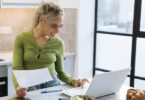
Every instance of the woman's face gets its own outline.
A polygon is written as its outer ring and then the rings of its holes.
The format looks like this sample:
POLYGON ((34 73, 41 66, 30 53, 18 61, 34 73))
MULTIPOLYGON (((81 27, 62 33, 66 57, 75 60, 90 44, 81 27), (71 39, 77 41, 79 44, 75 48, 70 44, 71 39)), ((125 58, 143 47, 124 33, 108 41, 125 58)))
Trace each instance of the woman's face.
POLYGON ((60 16, 56 18, 48 21, 44 20, 42 22, 42 30, 44 35, 50 37, 48 38, 53 38, 58 32, 59 34, 60 29, 63 25, 63 16, 60 16))

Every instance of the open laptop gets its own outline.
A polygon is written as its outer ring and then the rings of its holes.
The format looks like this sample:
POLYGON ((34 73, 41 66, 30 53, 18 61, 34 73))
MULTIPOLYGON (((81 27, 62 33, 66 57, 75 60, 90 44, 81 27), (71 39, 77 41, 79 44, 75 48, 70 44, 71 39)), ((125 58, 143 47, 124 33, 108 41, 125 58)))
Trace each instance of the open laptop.
POLYGON ((107 72, 100 74, 96 74, 93 79, 91 83, 88 87, 83 89, 81 88, 75 88, 64 90, 63 89, 62 93, 69 96, 80 95, 87 95, 95 97, 99 97, 115 93, 115 92, 119 91, 129 72, 130 72, 130 68, 127 68, 119 70, 108 72, 107 72))

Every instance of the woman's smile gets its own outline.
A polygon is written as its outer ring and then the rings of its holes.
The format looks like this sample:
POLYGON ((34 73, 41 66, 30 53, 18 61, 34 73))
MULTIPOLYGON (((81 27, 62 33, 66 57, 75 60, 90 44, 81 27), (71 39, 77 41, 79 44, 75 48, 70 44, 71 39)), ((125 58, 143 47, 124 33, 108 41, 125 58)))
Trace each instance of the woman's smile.
POLYGON ((56 35, 53 33, 51 33, 51 36, 54 37, 56 35))

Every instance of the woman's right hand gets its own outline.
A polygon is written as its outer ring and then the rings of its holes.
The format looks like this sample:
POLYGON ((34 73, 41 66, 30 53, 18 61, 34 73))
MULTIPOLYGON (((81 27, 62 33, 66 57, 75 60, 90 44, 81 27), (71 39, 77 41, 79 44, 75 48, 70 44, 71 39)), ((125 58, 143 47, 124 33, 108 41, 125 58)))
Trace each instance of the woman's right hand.
POLYGON ((26 96, 27 92, 27 88, 22 88, 18 87, 16 90, 16 94, 18 97, 22 97, 26 96))

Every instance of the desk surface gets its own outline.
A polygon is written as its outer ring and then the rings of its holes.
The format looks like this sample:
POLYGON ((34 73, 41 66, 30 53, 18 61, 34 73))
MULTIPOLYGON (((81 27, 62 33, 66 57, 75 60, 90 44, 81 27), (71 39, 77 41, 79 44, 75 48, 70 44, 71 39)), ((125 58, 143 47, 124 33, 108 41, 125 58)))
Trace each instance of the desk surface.
MULTIPOLYGON (((53 93, 49 93, 41 94, 41 91, 49 90, 48 89, 47 87, 46 89, 36 90, 37 91, 28 92, 26 97, 24 98, 16 98, 16 97, 15 95, 11 96, 7 96, 2 98, 0 98, 0 100, 58 100, 60 98, 67 98, 69 100, 69 97, 68 97, 64 95, 60 93, 62 92, 53 93), (11 99, 14 98, 16 99, 11 99)), ((120 90, 120 91, 111 95, 106 96, 98 98, 95 99, 97 100, 128 100, 126 99, 126 95, 127 89, 130 87, 126 86, 123 85, 120 90)), ((56 89, 66 89, 71 88, 71 87, 67 85, 62 85, 64 86, 53 87, 51 88, 53 91, 54 87, 56 89)), ((49 89, 50 91, 50 87, 49 89)))

